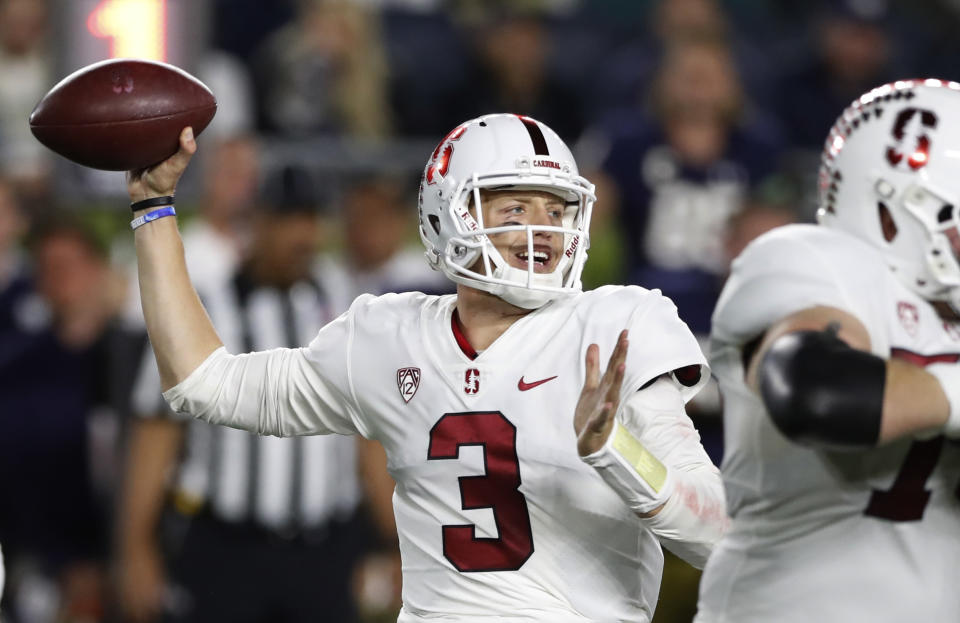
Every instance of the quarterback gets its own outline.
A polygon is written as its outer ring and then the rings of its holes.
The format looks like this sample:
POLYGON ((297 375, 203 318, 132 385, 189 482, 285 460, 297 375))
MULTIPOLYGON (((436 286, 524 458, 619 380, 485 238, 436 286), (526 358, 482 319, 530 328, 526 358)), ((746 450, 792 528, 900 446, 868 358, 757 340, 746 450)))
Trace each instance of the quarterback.
POLYGON ((207 319, 187 276, 175 220, 147 211, 171 203, 175 185, 196 147, 189 128, 181 136, 181 152, 149 171, 129 174, 128 189, 140 218, 134 220, 143 308, 167 400, 174 410, 220 424, 272 435, 359 434, 383 444, 396 488, 393 497, 403 566, 403 607, 399 621, 450 620, 649 621, 656 605, 662 566, 661 543, 700 567, 727 523, 720 475, 705 453, 683 406, 707 379, 704 356, 671 302, 656 292, 634 287, 606 287, 582 293, 579 278, 586 254, 594 187, 579 174, 570 151, 551 129, 528 117, 500 114, 467 121, 447 135, 429 158, 422 179, 419 201, 420 230, 429 263, 457 283, 457 294, 439 297, 413 293, 360 297, 305 348, 228 355, 207 319), (601 373, 600 354, 610 359, 601 373))
POLYGON ((960 572, 960 488, 960 315, 960 84, 933 80, 908 80, 882 86, 863 95, 841 114, 826 141, 820 173, 819 225, 789 225, 757 238, 738 258, 714 314, 710 360, 724 396, 725 454, 722 470, 732 524, 707 565, 701 584, 698 623, 849 621, 960 621, 960 594, 951 584, 960 572))

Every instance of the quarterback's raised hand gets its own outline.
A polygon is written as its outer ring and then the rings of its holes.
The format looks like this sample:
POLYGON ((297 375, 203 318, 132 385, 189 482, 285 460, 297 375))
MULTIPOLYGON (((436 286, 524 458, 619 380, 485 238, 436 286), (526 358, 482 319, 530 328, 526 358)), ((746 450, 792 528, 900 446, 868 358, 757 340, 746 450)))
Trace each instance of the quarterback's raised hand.
MULTIPOLYGON (((175 218, 156 218, 136 223, 132 223, 137 254, 141 301, 147 328, 157 361, 163 390, 167 390, 186 378, 213 352, 222 345, 189 279, 185 264, 184 251, 175 218)), ((129 172, 127 178, 128 193, 134 202, 173 195, 180 178, 197 148, 192 129, 186 126, 180 133, 178 151, 166 160, 148 169, 129 172)))
POLYGON ((197 148, 192 128, 186 127, 181 132, 179 139, 180 149, 166 160, 150 168, 127 172, 127 185, 130 198, 134 202, 149 198, 173 195, 178 181, 186 168, 197 148))
POLYGON ((608 439, 613 426, 615 414, 620 401, 620 392, 624 376, 626 358, 628 347, 628 333, 625 329, 620 334, 605 371, 601 378, 599 368, 599 347, 594 343, 588 347, 586 355, 586 377, 575 411, 574 427, 578 438, 578 452, 580 456, 587 456, 601 449, 608 439))

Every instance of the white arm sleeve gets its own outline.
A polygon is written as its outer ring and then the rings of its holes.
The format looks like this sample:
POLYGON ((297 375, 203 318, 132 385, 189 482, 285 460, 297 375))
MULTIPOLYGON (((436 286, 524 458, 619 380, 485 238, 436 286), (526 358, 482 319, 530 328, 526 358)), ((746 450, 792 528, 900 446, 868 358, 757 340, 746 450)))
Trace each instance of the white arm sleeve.
POLYGON ((663 545, 695 567, 702 568, 713 546, 720 539, 728 524, 724 493, 719 471, 712 463, 700 443, 699 435, 685 412, 683 397, 676 381, 662 376, 648 387, 632 394, 618 413, 616 423, 608 441, 600 451, 584 458, 636 513, 645 514, 660 508, 657 514, 643 521, 663 545))
POLYGON ((369 435, 361 419, 350 381, 350 351, 353 333, 353 318, 348 311, 323 328, 308 348, 280 349, 230 356, 223 347, 215 351, 183 381, 163 394, 173 410, 210 422, 266 435, 285 436, 337 433, 369 435))
POLYGON ((305 355, 304 349, 278 349, 232 356, 222 347, 215 351, 185 380, 163 394, 173 410, 210 422, 265 435, 286 436, 334 433, 353 434, 358 431, 351 416, 353 411, 346 396, 319 375, 305 355))

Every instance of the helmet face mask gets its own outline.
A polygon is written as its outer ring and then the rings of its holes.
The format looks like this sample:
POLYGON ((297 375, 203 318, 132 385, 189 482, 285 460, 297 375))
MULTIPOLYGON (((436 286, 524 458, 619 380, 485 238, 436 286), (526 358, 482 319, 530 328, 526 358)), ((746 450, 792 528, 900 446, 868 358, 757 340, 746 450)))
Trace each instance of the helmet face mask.
POLYGON ((883 253, 889 267, 906 286, 928 301, 948 303, 955 313, 960 312, 960 226, 957 208, 960 204, 960 119, 953 111, 960 107, 960 84, 938 80, 907 80, 881 86, 863 95, 843 112, 828 135, 821 161, 818 220, 824 225, 844 230, 865 240, 883 253))
POLYGON ((447 135, 434 152, 424 171, 419 198, 420 232, 430 264, 458 283, 489 292, 518 307, 534 309, 557 297, 581 290, 580 276, 589 244, 588 230, 594 198, 594 186, 578 174, 571 152, 551 129, 530 118, 500 113, 466 122, 447 135), (541 191, 560 196, 566 205, 560 226, 532 224, 512 224, 493 226, 484 222, 484 195, 500 190, 541 191), (538 232, 564 236, 559 259, 551 272, 538 272, 534 249, 538 232), (490 237, 523 231, 527 249, 526 270, 511 266, 490 237))

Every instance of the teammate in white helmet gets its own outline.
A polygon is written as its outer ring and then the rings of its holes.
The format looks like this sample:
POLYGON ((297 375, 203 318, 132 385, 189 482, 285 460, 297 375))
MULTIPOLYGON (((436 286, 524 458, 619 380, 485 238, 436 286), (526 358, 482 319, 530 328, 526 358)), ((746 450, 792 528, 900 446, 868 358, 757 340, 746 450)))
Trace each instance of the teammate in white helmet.
POLYGON ((144 312, 167 400, 175 409, 217 423, 273 435, 358 434, 382 442, 396 486, 394 501, 404 571, 402 621, 449 620, 650 621, 657 601, 662 563, 661 543, 700 567, 727 522, 719 475, 702 448, 683 406, 708 378, 704 357, 671 302, 657 292, 635 287, 606 287, 582 293, 579 278, 586 256, 594 187, 579 174, 570 151, 552 130, 528 117, 500 113, 468 121, 447 135, 432 154, 423 174, 419 200, 420 230, 429 263, 459 284, 457 294, 438 297, 414 293, 359 297, 345 314, 322 330, 306 348, 228 355, 207 319, 186 274, 175 219, 147 216, 171 202, 175 185, 196 147, 188 129, 181 136, 181 151, 160 166, 129 178, 128 189, 139 217, 135 232, 144 312))
POLYGON ((960 254, 960 84, 935 80, 908 80, 882 86, 863 95, 842 113, 826 140, 820 175, 820 225, 789 225, 757 238, 737 259, 714 315, 710 359, 724 397, 725 454, 722 469, 732 526, 710 558, 701 582, 698 623, 781 623, 823 621, 960 621, 960 593, 952 585, 960 570, 960 445, 960 254))

